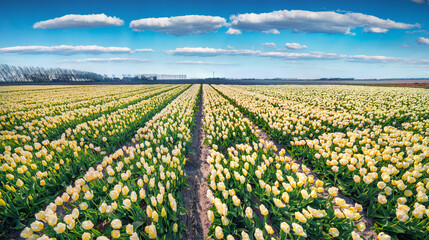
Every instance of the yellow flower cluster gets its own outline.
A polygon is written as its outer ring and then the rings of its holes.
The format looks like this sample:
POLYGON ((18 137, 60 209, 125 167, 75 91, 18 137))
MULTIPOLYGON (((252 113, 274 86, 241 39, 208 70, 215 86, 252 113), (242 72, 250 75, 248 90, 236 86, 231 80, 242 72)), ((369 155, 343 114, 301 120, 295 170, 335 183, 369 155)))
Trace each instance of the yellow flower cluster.
POLYGON ((206 144, 217 150, 216 148, 224 146, 231 146, 240 143, 245 143, 257 140, 259 130, 253 125, 249 119, 241 117, 241 112, 224 98, 209 85, 203 85, 204 121, 205 131, 207 135, 206 144))
POLYGON ((11 130, 16 129, 16 126, 22 126, 23 123, 34 119, 38 119, 47 116, 54 116, 64 112, 79 108, 98 105, 98 104, 118 99, 143 92, 151 88, 146 86, 116 86, 102 85, 100 86, 71 87, 65 86, 61 88, 49 88, 29 91, 22 88, 11 92, 1 92, 0 104, 2 107, 0 110, 0 130, 11 130))
MULTIPOLYGON (((115 111, 119 109, 140 101, 166 90, 163 88, 150 87, 138 92, 126 92, 121 94, 111 95, 95 98, 91 100, 87 100, 86 103, 78 102, 83 104, 77 104, 69 109, 57 109, 52 112, 58 114, 56 115, 40 116, 44 114, 33 113, 32 111, 26 111, 27 116, 18 116, 21 122, 10 131, 6 130, 1 132, 1 145, 15 147, 27 143, 42 141, 47 139, 49 140, 53 140, 59 136, 66 129, 74 126, 81 122, 84 122, 115 111), (24 121, 21 119, 31 119, 28 121, 24 121), (28 136, 28 138, 22 138, 22 136, 28 136)), ((5 121, 12 122, 17 122, 9 118, 5 118, 5 121)), ((68 104, 67 106, 74 105, 72 104, 68 104)), ((55 107, 60 107, 56 105, 55 107)))
POLYGON ((291 153, 313 167, 314 171, 322 175, 333 184, 339 187, 342 193, 353 197, 367 209, 368 215, 389 234, 382 233, 378 238, 383 239, 390 234, 404 237, 410 235, 418 236, 418 240, 428 238, 429 225, 425 217, 428 213, 429 167, 428 135, 429 97, 427 90, 370 87, 328 86, 215 86, 226 96, 253 120, 283 145, 291 147, 291 153))
POLYGON ((71 239, 113 239, 128 238, 133 240, 142 238, 155 239, 166 237, 175 240, 184 228, 177 217, 185 211, 178 200, 178 196, 186 180, 183 168, 186 161, 184 154, 187 146, 192 140, 191 132, 194 122, 196 101, 200 86, 195 85, 189 88, 138 130, 134 137, 132 146, 120 148, 112 154, 104 157, 103 161, 94 168, 89 168, 83 177, 76 180, 73 185, 68 186, 65 193, 59 197, 44 210, 36 214, 37 221, 33 223, 21 233, 21 238, 34 239, 43 236, 51 237, 60 236, 71 239), (105 236, 98 230, 108 228, 110 236, 105 236), (66 215, 56 210, 61 206, 66 210, 66 215), (40 227, 40 224, 52 226, 47 228, 40 227), (101 222, 107 225, 96 225, 101 222))
POLYGON ((278 235, 282 239, 289 238, 308 237, 315 239, 335 237, 361 239, 359 234, 354 229, 354 222, 360 219, 362 209, 361 205, 351 206, 347 205, 343 199, 335 198, 338 189, 328 189, 333 197, 325 198, 318 195, 325 191, 323 182, 305 174, 309 169, 292 162, 283 148, 280 152, 272 142, 258 141, 258 131, 248 119, 244 120, 240 112, 210 86, 204 86, 203 98, 204 102, 205 125, 212 148, 207 160, 210 165, 211 173, 208 180, 210 188, 206 194, 213 206, 207 213, 211 224, 209 236, 218 239, 232 239, 238 234, 245 239, 249 239, 249 234, 256 239, 275 239, 278 235), (232 132, 236 123, 240 123, 243 129, 251 129, 246 139, 237 134, 231 134, 223 141, 216 141, 217 131, 232 132), (246 229, 239 232, 230 226, 237 226, 239 223, 246 229))
MULTIPOLYGON (((79 175, 81 171, 101 161, 105 150, 111 150, 123 143, 136 128, 158 112, 165 105, 186 88, 186 86, 173 87, 168 86, 164 88, 148 92, 164 92, 153 97, 137 102, 137 103, 102 116, 94 120, 82 123, 85 126, 92 126, 84 132, 92 134, 84 135, 80 125, 63 133, 60 139, 51 141, 47 139, 40 142, 32 142, 15 147, 7 146, 0 156, 0 179, 3 184, 0 187, 0 204, 5 207, 0 208, 0 216, 4 219, 9 219, 6 223, 17 223, 13 219, 24 221, 29 217, 33 215, 50 201, 48 197, 62 189, 64 183, 69 183, 79 175), (105 136, 109 136, 108 140, 105 136)), ((6 231, 10 227, 6 224, 2 224, 6 231)))
POLYGON ((390 225, 398 225, 406 229, 408 228, 416 234, 427 236, 429 225, 427 221, 429 214, 428 194, 429 190, 429 146, 429 138, 391 127, 374 127, 373 129, 357 130, 346 134, 340 133, 324 134, 317 139, 304 141, 295 141, 296 154, 301 155, 305 152, 306 157, 316 169, 336 180, 341 187, 369 208, 369 215, 379 215, 388 220, 390 225), (380 205, 370 205, 374 198, 380 205))
POLYGON ((351 114, 355 114, 362 115, 372 120, 377 125, 389 125, 399 127, 403 129, 413 131, 420 134, 429 135, 429 118, 428 120, 429 110, 428 106, 429 98, 429 94, 427 90, 414 88, 395 88, 359 86, 327 86, 321 85, 317 86, 311 85, 280 85, 278 86, 240 86, 240 88, 289 101, 300 103, 313 107, 340 112, 347 112, 351 114))

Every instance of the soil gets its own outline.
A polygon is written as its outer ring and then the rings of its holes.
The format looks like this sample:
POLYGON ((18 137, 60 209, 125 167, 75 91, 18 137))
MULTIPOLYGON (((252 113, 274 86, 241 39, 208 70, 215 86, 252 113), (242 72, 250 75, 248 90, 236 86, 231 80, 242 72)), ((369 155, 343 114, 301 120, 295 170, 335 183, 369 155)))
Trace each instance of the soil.
POLYGON ((209 177, 210 171, 209 164, 205 161, 209 153, 209 147, 203 144, 205 137, 203 126, 203 107, 202 90, 200 93, 200 100, 198 106, 198 111, 196 115, 196 125, 193 131, 193 140, 187 155, 188 160, 185 166, 184 170, 188 177, 187 183, 190 188, 184 188, 181 193, 185 204, 185 209, 189 212, 185 215, 180 218, 188 228, 184 235, 183 239, 203 240, 208 234, 210 224, 206 213, 211 206, 210 202, 206 195, 209 188, 208 184, 205 180, 209 177))

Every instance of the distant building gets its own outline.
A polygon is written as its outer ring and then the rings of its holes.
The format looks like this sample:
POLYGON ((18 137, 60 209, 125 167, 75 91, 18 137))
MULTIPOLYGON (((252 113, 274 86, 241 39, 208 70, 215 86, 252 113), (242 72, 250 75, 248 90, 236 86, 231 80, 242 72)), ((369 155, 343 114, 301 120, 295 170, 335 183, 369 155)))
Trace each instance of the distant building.
POLYGON ((182 80, 186 79, 186 75, 182 75, 164 74, 139 74, 137 75, 132 76, 130 75, 124 75, 124 79, 143 80, 182 80))

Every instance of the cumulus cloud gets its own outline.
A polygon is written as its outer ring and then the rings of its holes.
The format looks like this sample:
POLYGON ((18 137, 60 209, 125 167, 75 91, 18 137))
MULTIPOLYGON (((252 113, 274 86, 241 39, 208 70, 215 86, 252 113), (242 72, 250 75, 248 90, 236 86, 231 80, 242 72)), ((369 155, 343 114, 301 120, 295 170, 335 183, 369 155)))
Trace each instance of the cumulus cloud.
POLYGON ((236 63, 230 63, 218 62, 214 62, 198 61, 178 61, 174 62, 171 62, 177 64, 194 65, 236 65, 236 63))
POLYGON ((263 43, 262 45, 263 47, 276 48, 277 47, 275 43, 270 42, 268 43, 263 43))
POLYGON ((302 45, 298 43, 285 43, 285 47, 290 50, 295 50, 306 49, 307 47, 306 45, 302 45))
POLYGON ((373 32, 385 32, 391 29, 409 29, 421 26, 418 24, 410 24, 398 22, 388 19, 381 19, 377 17, 360 13, 351 13, 353 12, 340 13, 331 11, 317 12, 301 10, 281 10, 267 13, 262 13, 258 14, 252 13, 233 15, 230 17, 231 23, 231 28, 227 31, 240 32, 244 31, 249 32, 269 32, 276 33, 280 30, 290 30, 294 32, 323 33, 342 34, 351 34, 349 30, 359 27, 367 28, 373 32))
POLYGON ((44 21, 36 22, 33 26, 34 29, 58 29, 81 28, 93 28, 100 27, 117 26, 121 26, 125 23, 122 19, 115 17, 106 16, 105 14, 95 14, 85 15, 71 14, 60 17, 44 21))
POLYGON ((420 37, 417 39, 417 43, 420 44, 425 45, 429 45, 429 38, 420 37))
POLYGON ((19 46, 0 48, 0 53, 6 54, 46 54, 63 55, 86 54, 101 54, 105 53, 122 54, 138 52, 150 52, 154 50, 148 49, 140 49, 132 50, 127 47, 105 47, 94 45, 73 46, 69 45, 60 45, 58 46, 19 46))
POLYGON ((161 33, 174 35, 176 36, 180 36, 192 34, 199 34, 213 32, 219 28, 227 25, 225 18, 215 16, 193 15, 187 15, 185 16, 168 17, 158 18, 147 18, 136 20, 131 21, 130 26, 134 31, 138 32, 147 30, 156 31, 161 33))
POLYGON ((69 59, 60 61, 60 62, 77 63, 87 63, 91 62, 96 63, 113 63, 111 62, 118 63, 141 63, 150 62, 150 61, 146 59, 128 58, 88 58, 84 59, 69 59))
POLYGON ((221 49, 197 47, 196 48, 184 47, 166 51, 167 54, 181 56, 197 56, 202 57, 225 56, 249 56, 266 57, 283 59, 288 60, 344 60, 354 62, 367 62, 390 63, 395 62, 399 63, 418 64, 427 64, 429 60, 416 60, 404 58, 381 56, 353 55, 319 52, 300 53, 292 52, 264 52, 257 50, 241 50, 221 49))

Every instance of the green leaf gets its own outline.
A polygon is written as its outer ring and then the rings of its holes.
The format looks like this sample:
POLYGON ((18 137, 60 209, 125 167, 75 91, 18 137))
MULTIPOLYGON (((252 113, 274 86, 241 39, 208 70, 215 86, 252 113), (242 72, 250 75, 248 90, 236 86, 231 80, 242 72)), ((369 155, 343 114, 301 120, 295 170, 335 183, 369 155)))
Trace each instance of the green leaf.
POLYGON ((133 228, 136 229, 137 229, 143 225, 144 225, 144 222, 140 221, 135 221, 133 224, 133 228))
POLYGON ((14 222, 15 224, 14 228, 13 226, 12 229, 18 230, 24 228, 25 226, 25 225, 21 223, 17 218, 14 222))

